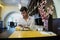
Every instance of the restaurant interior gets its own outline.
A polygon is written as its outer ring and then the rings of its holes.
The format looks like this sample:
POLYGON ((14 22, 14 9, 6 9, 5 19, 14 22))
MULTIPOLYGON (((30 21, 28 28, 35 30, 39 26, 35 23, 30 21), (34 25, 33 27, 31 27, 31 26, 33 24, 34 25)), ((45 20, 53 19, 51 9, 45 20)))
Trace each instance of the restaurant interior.
MULTIPOLYGON (((0 38, 33 38, 33 37, 51 37, 51 36, 57 36, 60 35, 60 8, 59 8, 60 6, 59 3, 60 3, 60 0, 0 0, 0 38), (27 11, 28 11, 30 17, 31 16, 34 17, 34 22, 35 22, 35 25, 34 26, 36 28, 35 30, 26 29, 22 30, 20 29, 20 26, 17 26, 18 25, 18 22, 20 18, 22 20, 21 18, 23 18, 23 16, 21 14, 20 10, 22 6, 26 7, 28 10, 27 11), (52 13, 52 16, 50 17, 50 15, 48 13, 52 13), (48 15, 44 18, 44 15, 48 15), (46 14, 44 14, 46 12, 46 14), (51 8, 49 9, 49 8, 51 8), (45 10, 43 11, 43 10, 45 10), (51 10, 50 9, 51 9, 51 10), (49 11, 50 10, 50 11, 49 11), (43 16, 42 15, 43 15, 43 16), (44 19, 43 19, 44 18, 44 19)), ((33 27, 33 26, 32 26, 33 27)), ((34 29, 34 28, 33 29, 34 29)))

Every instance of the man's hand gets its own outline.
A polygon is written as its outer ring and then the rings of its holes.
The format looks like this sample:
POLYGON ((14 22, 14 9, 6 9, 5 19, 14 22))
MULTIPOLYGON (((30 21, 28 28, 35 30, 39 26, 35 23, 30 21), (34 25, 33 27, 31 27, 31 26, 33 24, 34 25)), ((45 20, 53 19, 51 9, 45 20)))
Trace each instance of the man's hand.
POLYGON ((21 27, 23 27, 23 25, 18 25, 21 27))
POLYGON ((23 27, 29 29, 31 28, 28 27, 23 27))
POLYGON ((32 30, 28 27, 24 27, 24 30, 32 30))
POLYGON ((18 25, 23 28, 23 30, 27 29, 30 30, 30 28, 28 27, 22 26, 24 25, 18 25))

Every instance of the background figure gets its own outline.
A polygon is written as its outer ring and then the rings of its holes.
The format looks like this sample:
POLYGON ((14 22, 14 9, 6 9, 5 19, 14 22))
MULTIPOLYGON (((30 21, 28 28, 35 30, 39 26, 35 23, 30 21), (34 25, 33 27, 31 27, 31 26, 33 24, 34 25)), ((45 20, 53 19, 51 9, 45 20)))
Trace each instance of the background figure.
POLYGON ((40 14, 42 18, 42 20, 44 23, 44 28, 47 32, 48 30, 48 16, 46 11, 45 10, 46 2, 47 4, 46 0, 42 0, 42 1, 39 6, 38 9, 40 14))
POLYGON ((54 9, 52 5, 51 6, 47 8, 47 11, 49 15, 48 22, 48 27, 49 31, 53 31, 52 27, 53 28, 52 26, 53 20, 53 18, 52 13, 53 15, 53 9, 54 9))
POLYGON ((49 14, 48 23, 48 27, 49 31, 53 31, 52 27, 53 19, 51 14, 49 14))

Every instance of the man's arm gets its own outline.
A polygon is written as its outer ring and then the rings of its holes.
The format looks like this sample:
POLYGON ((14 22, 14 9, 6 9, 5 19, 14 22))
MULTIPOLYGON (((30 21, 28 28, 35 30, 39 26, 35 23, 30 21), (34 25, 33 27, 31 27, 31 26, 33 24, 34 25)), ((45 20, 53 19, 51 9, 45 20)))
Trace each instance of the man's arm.
POLYGON ((22 30, 32 30, 28 27, 26 27, 20 24, 18 26, 22 28, 24 29, 22 30))
POLYGON ((31 25, 30 23, 29 28, 32 30, 34 30, 35 26, 34 28, 35 22, 34 17, 32 17, 31 21, 31 25))

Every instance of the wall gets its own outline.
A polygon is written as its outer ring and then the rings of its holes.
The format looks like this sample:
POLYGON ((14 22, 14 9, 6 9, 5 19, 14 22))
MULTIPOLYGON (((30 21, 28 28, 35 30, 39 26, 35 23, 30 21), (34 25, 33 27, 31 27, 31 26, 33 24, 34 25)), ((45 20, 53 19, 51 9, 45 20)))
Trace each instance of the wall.
POLYGON ((1 3, 0 5, 0 19, 1 21, 1 16, 2 8, 4 8, 4 7, 1 3))
POLYGON ((0 21, 1 19, 1 5, 0 7, 0 21))
POLYGON ((57 15, 57 18, 60 18, 60 0, 53 0, 54 2, 55 7, 57 15))
POLYGON ((4 6, 3 10, 2 8, 2 12, 1 15, 3 21, 5 17, 9 12, 14 11, 19 12, 19 10, 17 6, 4 6))
POLYGON ((19 13, 20 13, 18 7, 19 6, 4 6, 4 8, 2 8, 1 16, 1 20, 4 21, 4 22, 5 24, 2 25, 4 25, 3 27, 5 27, 5 25, 6 23, 5 23, 4 19, 6 16, 7 15, 11 12, 14 11, 18 12, 19 13))

